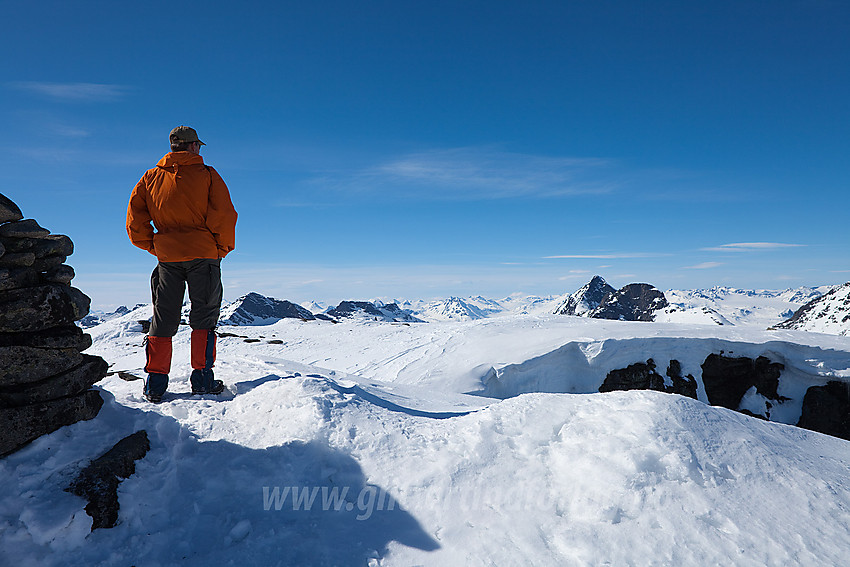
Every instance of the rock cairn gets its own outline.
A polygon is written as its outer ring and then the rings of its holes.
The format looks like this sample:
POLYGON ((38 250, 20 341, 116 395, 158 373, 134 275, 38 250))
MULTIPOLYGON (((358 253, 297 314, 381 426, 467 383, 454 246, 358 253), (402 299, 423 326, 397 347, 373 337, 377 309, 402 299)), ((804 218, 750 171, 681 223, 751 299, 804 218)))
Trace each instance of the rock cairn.
POLYGON ((17 205, 0 193, 0 456, 13 452, 38 437, 70 424, 95 417, 104 403, 99 392, 89 388, 105 376, 108 365, 103 358, 82 354, 91 344, 91 336, 85 333, 74 323, 88 314, 91 299, 70 284, 75 271, 64 262, 74 251, 70 237, 52 234, 32 219, 25 219, 17 205))

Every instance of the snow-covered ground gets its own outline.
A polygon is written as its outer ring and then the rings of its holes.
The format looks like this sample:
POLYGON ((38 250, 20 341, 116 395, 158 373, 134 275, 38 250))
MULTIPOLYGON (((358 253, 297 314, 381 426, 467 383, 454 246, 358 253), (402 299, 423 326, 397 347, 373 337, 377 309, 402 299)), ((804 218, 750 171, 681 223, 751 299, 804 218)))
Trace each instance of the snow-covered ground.
MULTIPOLYGON (((657 392, 593 393, 607 371, 653 356, 660 367, 674 357, 691 373, 709 351, 781 359, 791 375, 790 389, 830 380, 850 381, 850 338, 797 331, 765 331, 756 327, 623 322, 525 313, 521 309, 496 318, 409 324, 283 320, 268 326, 222 327, 216 375, 230 387, 221 397, 189 395, 189 330, 183 327, 175 338, 171 385, 163 405, 148 404, 141 396, 142 383, 110 376, 98 384, 107 402, 97 418, 58 430, 0 461, 0 479, 7 491, 0 501, 0 563, 12 565, 639 565, 831 565, 845 563, 850 535, 850 442, 779 423, 764 422, 696 400, 657 392), (81 467, 139 428, 147 430, 153 448, 119 489, 121 508, 117 527, 93 531, 82 500, 63 491, 81 467)), ((147 306, 88 329, 95 341, 89 352, 107 358, 113 369, 139 372, 144 363, 141 325, 147 306)))

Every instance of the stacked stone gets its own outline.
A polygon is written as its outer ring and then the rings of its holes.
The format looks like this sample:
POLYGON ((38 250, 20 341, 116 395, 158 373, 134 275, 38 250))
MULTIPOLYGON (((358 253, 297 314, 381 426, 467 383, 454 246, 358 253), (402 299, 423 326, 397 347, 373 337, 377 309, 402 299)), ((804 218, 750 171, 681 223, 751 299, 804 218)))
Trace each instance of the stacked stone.
POLYGON ((25 219, 17 205, 0 193, 0 456, 12 452, 38 437, 70 424, 95 417, 104 403, 98 391, 89 388, 105 376, 108 365, 102 358, 81 353, 92 345, 91 338, 74 323, 88 314, 91 299, 70 284, 75 271, 64 262, 73 252, 73 242, 66 236, 52 234, 32 219, 25 219))

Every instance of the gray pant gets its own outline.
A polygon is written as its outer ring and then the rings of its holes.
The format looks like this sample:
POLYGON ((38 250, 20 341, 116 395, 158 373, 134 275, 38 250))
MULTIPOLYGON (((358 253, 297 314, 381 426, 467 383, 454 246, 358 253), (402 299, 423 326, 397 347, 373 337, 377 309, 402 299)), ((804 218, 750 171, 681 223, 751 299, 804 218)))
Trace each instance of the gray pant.
POLYGON ((190 303, 189 323, 192 329, 214 329, 219 319, 223 293, 221 279, 220 259, 197 259, 183 262, 159 262, 151 277, 151 284, 153 304, 153 317, 149 336, 170 337, 175 335, 179 326, 183 301, 187 283, 190 303))

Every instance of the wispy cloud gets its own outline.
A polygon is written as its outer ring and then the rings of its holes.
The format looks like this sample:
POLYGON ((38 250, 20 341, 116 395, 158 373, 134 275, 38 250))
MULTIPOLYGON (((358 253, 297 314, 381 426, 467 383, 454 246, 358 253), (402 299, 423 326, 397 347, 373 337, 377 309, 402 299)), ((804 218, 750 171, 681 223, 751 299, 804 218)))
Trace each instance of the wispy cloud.
POLYGON ((130 166, 137 167, 150 166, 151 160, 150 155, 134 152, 125 152, 121 150, 111 151, 103 151, 95 153, 76 148, 66 148, 55 145, 23 147, 0 146, 0 153, 5 153, 19 160, 25 160, 29 162, 44 164, 65 164, 69 163, 82 164, 97 164, 101 166, 130 166))
POLYGON ((609 253, 607 254, 572 254, 545 256, 544 259, 620 259, 643 258, 662 257, 671 255, 664 253, 609 253))
POLYGON ((704 262, 697 265, 683 267, 682 269, 693 269, 695 270, 710 269, 718 267, 724 265, 724 263, 718 262, 704 262))
POLYGON ((575 273, 572 271, 567 275, 558 277, 559 281, 585 280, 586 280, 591 272, 583 273, 575 273))
POLYGON ((807 245, 771 242, 747 242, 745 243, 733 243, 725 244, 715 247, 702 248, 703 251, 728 252, 747 252, 771 250, 796 247, 802 247, 807 245))
POLYGON ((314 179, 311 183, 334 190, 359 193, 385 192, 398 197, 423 198, 430 200, 484 200, 523 197, 553 197, 586 194, 602 194, 617 190, 622 184, 614 161, 598 158, 552 157, 507 152, 485 147, 442 149, 413 153, 390 159, 378 164, 348 173, 337 172, 314 179))
POLYGON ((85 129, 59 123, 55 123, 49 126, 49 130, 57 136, 68 138, 83 138, 91 136, 91 132, 85 129))
POLYGON ((26 81, 7 82, 8 87, 46 97, 54 100, 70 102, 106 102, 115 100, 123 96, 129 89, 124 86, 111 84, 89 83, 61 83, 26 81))

